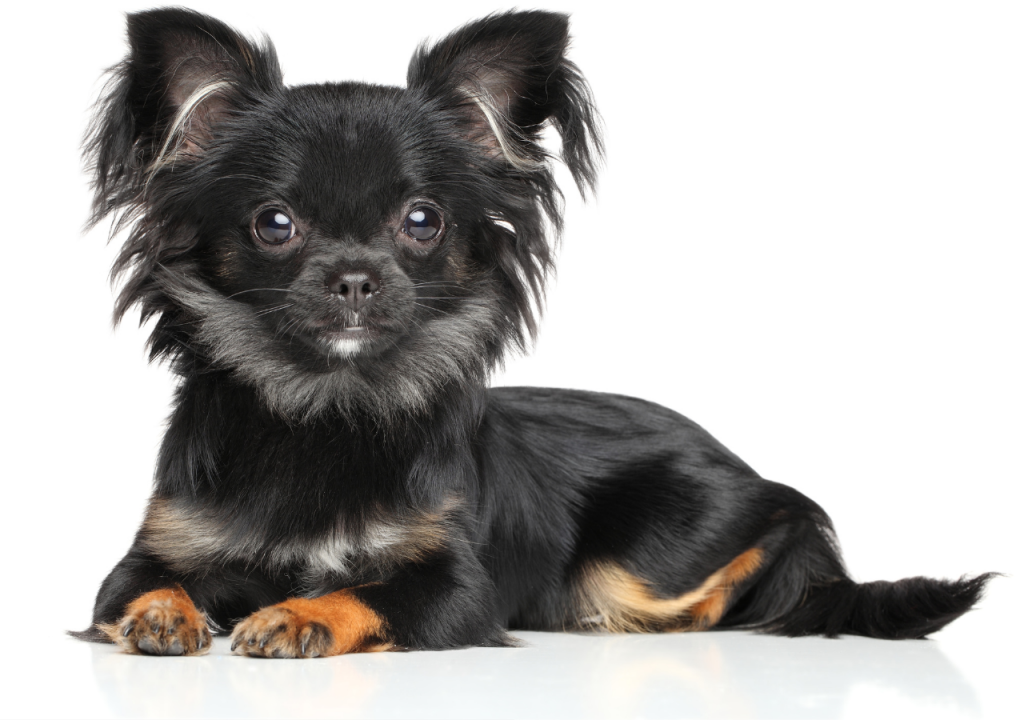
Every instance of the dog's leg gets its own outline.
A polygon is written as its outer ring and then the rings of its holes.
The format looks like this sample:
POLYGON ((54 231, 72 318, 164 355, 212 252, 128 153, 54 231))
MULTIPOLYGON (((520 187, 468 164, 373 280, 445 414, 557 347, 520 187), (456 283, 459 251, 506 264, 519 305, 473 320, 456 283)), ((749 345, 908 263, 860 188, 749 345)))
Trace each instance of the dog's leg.
POLYGON ((673 597, 659 597, 648 581, 631 573, 614 561, 595 562, 585 567, 577 579, 578 594, 573 614, 576 619, 568 624, 583 627, 598 627, 614 632, 631 632, 705 630, 715 626, 735 599, 736 594, 760 569, 764 556, 763 549, 755 547, 744 552, 713 573, 693 589, 673 597))
POLYGON ((384 618, 359 598, 352 589, 344 589, 312 599, 293 598, 257 611, 237 625, 232 636, 232 650, 237 653, 263 657, 317 657, 388 648, 390 644, 384 618))
POLYGON ((115 624, 97 624, 97 628, 126 652, 156 655, 196 655, 208 652, 213 638, 205 614, 198 610, 184 589, 177 585, 172 587, 146 592, 129 604, 123 617, 115 624))
POLYGON ((71 634, 83 640, 115 643, 127 652, 157 655, 193 655, 208 652, 211 642, 211 630, 205 614, 199 610, 173 574, 161 562, 132 550, 108 575, 98 593, 92 624, 88 630, 71 634))
POLYGON ((472 645, 505 645, 509 642, 496 617, 493 586, 475 557, 463 546, 450 545, 416 562, 407 562, 385 581, 342 589, 314 598, 293 598, 257 611, 237 625, 232 636, 232 648, 235 653, 259 657, 313 657, 398 648, 437 649, 472 645))

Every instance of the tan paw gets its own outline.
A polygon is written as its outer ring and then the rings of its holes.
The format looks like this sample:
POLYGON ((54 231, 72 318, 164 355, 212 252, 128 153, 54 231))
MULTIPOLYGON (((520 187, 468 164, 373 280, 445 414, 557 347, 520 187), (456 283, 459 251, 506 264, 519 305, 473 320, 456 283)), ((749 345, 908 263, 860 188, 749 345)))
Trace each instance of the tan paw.
POLYGON ((334 640, 331 631, 324 625, 299 615, 282 604, 265 608, 251 615, 236 626, 232 636, 232 651, 238 654, 260 657, 294 658, 303 657, 316 657, 329 654, 334 640))
POLYGON ((239 623, 232 634, 232 652, 255 657, 304 658, 334 655, 343 653, 385 649, 390 646, 381 638, 382 620, 373 611, 346 591, 341 591, 314 599, 294 598, 257 611, 239 623))
POLYGON ((99 629, 124 650, 134 654, 165 655, 196 655, 208 652, 213 641, 205 615, 197 609, 183 589, 177 586, 146 593, 131 603, 120 621, 112 625, 100 625, 99 629))

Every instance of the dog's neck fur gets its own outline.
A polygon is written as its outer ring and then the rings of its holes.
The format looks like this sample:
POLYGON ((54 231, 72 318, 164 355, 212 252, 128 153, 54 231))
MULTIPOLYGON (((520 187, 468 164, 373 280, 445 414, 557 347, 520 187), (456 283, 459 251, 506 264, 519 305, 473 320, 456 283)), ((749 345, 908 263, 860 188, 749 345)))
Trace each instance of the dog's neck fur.
MULTIPOLYGON (((472 473, 472 441, 486 409, 486 391, 482 383, 468 383, 447 389, 422 408, 383 415, 353 403, 343 409, 329 404, 318 415, 295 419, 269 407, 263 392, 233 372, 209 367, 190 373, 179 389, 158 465, 155 494, 163 497, 190 496, 214 502, 265 504, 263 492, 286 486, 297 507, 307 505, 325 513, 324 524, 333 523, 345 506, 378 508, 386 513, 411 508, 429 508, 442 497, 465 493, 465 473, 472 473), (309 457, 323 458, 318 472, 289 477, 293 467, 308 466, 309 457)), ((303 518, 302 525, 316 527, 316 518, 303 518)))
POLYGON ((284 422, 299 423, 336 415, 352 426, 371 422, 388 428, 429 415, 450 395, 458 396, 461 389, 482 389, 494 364, 500 360, 500 324, 494 303, 463 300, 457 312, 440 316, 417 326, 402 347, 382 358, 378 356, 364 360, 360 357, 328 359, 322 368, 305 367, 283 351, 280 338, 260 320, 258 311, 246 303, 221 295, 193 274, 165 272, 160 275, 160 285, 187 321, 174 324, 187 328, 185 338, 177 341, 184 359, 178 359, 183 376, 195 372, 198 364, 208 372, 222 370, 258 394, 263 404, 284 422), (492 353, 480 355, 481 347, 492 347, 492 353))

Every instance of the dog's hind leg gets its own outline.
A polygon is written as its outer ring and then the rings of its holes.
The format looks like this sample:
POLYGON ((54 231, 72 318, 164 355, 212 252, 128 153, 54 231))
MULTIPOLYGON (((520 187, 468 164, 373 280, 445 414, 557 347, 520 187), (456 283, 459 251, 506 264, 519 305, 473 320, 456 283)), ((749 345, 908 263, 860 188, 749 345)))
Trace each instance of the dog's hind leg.
POLYGON ((820 507, 792 488, 753 477, 719 482, 717 494, 704 497, 728 497, 728 502, 708 503, 701 513, 687 513, 687 503, 701 497, 702 486, 679 475, 671 486, 649 472, 635 477, 633 485, 617 484, 604 492, 610 493, 584 523, 582 548, 599 547, 602 552, 578 559, 573 577, 574 597, 565 624, 572 627, 598 626, 614 631, 700 630, 715 627, 744 628, 791 636, 852 634, 893 639, 922 637, 942 628, 975 605, 991 574, 951 581, 922 578, 860 584, 851 579, 843 564, 829 518, 820 507), (628 491, 638 488, 662 498, 661 504, 635 504, 632 514, 608 510, 628 507, 628 491))
POLYGON ((907 578, 893 582, 884 581, 858 583, 851 579, 843 567, 829 520, 820 509, 815 515, 795 522, 755 582, 722 619, 720 627, 744 627, 787 636, 852 634, 885 639, 921 638, 937 631, 969 610, 980 598, 985 585, 994 574, 988 573, 972 578, 945 580, 922 577, 907 578))
POLYGON ((755 547, 742 553, 726 565, 715 571, 695 588, 674 597, 661 597, 647 581, 625 569, 620 563, 609 560, 591 562, 583 568, 576 579, 577 595, 574 612, 578 627, 598 627, 614 632, 637 632, 702 630, 714 627, 763 564, 764 551, 755 547))

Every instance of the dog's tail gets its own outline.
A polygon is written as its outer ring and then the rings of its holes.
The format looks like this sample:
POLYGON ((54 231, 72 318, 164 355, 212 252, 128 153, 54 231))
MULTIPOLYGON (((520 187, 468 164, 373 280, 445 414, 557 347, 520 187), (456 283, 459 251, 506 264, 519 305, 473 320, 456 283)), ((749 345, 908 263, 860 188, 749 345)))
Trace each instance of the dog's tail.
POLYGON ((795 522, 787 523, 789 532, 773 533, 778 542, 768 552, 769 560, 757 577, 724 617, 718 627, 744 627, 786 636, 823 635, 830 637, 848 634, 887 639, 921 638, 937 631, 969 610, 978 602, 988 581, 999 573, 991 573, 951 580, 914 577, 892 582, 885 581, 858 583, 851 579, 844 568, 829 518, 815 505, 812 512, 795 522))
POLYGON ((964 577, 958 580, 941 580, 923 577, 908 578, 894 582, 882 581, 858 584, 848 579, 810 588, 802 602, 789 613, 766 625, 768 632, 790 636, 817 634, 834 637, 844 633, 886 639, 902 639, 921 638, 937 631, 969 610, 980 598, 985 584, 993 574, 989 573, 971 578, 964 577))

